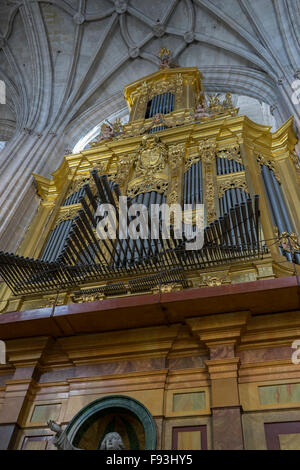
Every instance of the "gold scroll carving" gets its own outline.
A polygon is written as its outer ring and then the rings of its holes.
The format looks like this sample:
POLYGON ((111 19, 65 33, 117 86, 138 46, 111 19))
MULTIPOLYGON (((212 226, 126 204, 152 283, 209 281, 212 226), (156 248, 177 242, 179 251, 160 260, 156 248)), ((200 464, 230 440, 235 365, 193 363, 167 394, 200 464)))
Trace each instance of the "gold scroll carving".
POLYGON ((216 198, 215 177, 215 165, 216 141, 204 140, 200 142, 199 149, 199 153, 201 156, 204 167, 205 187, 205 195, 206 211, 207 223, 209 224, 214 221, 217 217, 215 200, 216 198))
POLYGON ((249 192, 248 186, 247 185, 246 178, 244 173, 242 174, 240 173, 236 174, 232 173, 234 174, 227 175, 224 179, 224 177, 218 179, 218 197, 221 198, 227 190, 235 188, 239 188, 245 191, 245 192, 249 192))

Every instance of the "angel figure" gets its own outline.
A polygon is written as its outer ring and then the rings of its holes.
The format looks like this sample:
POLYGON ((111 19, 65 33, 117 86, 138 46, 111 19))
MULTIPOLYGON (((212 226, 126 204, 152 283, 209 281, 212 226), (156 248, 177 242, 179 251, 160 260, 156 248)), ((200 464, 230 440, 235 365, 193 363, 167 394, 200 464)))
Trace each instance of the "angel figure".
POLYGON ((114 136, 121 134, 123 130, 123 126, 120 118, 117 118, 112 125, 112 129, 114 134, 114 136))
POLYGON ((103 123, 101 127, 101 140, 105 140, 110 139, 113 137, 114 137, 114 131, 111 125, 104 123, 103 123))
MULTIPOLYGON (((70 441, 66 433, 62 428, 62 427, 52 420, 48 420, 48 425, 51 430, 56 433, 52 441, 53 445, 59 450, 84 450, 74 446, 70 441)), ((116 432, 111 432, 106 434, 103 439, 100 446, 100 450, 124 450, 124 445, 121 436, 116 432)))
POLYGON ((225 101, 224 99, 223 105, 224 107, 229 109, 233 108, 232 96, 231 93, 227 92, 225 96, 225 101))
POLYGON ((198 103, 195 109, 194 115, 194 119, 197 120, 198 120, 204 117, 209 117, 210 115, 208 111, 208 109, 205 103, 199 102, 201 103, 198 103))
POLYGON ((59 450, 81 450, 72 445, 72 444, 69 440, 66 433, 59 424, 52 420, 49 420, 47 424, 50 429, 54 432, 55 432, 55 435, 52 440, 52 444, 59 450))

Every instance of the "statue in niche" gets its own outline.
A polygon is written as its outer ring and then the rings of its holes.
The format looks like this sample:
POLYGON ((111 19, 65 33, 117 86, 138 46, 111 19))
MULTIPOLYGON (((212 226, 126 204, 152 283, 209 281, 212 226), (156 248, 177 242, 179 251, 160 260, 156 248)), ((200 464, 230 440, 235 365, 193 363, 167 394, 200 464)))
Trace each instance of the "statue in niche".
MULTIPOLYGON (((83 450, 76 447, 70 442, 66 433, 62 428, 62 427, 52 420, 49 420, 48 423, 49 428, 56 433, 52 441, 53 445, 59 450, 83 450)), ((111 432, 106 434, 103 439, 100 446, 100 450, 124 450, 124 446, 123 441, 120 435, 116 432, 111 432)))

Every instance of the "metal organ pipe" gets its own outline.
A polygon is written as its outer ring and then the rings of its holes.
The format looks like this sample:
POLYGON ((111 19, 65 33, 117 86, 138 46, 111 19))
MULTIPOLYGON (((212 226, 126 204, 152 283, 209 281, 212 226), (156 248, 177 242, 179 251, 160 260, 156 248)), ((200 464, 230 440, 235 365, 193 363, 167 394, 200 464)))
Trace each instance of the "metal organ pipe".
POLYGON ((191 166, 185 173, 184 178, 184 204, 193 204, 191 205, 200 204, 203 202, 203 198, 202 175, 202 165, 200 160, 191 166))
POLYGON ((288 213, 287 208, 284 201, 284 197, 282 192, 280 183, 277 180, 275 176, 273 171, 270 171, 271 176, 276 195, 277 195, 277 199, 281 208, 281 209, 283 216, 284 222, 288 232, 293 232, 294 230, 288 213))
POLYGON ((271 209, 274 221, 280 233, 284 232, 285 230, 284 222, 283 217, 279 203, 278 203, 273 182, 268 168, 264 165, 262 165, 262 174, 264 183, 271 209))
MULTIPOLYGON (((72 220, 65 220, 55 227, 51 234, 41 257, 42 260, 52 261, 56 260, 62 251, 72 226, 72 220)), ((72 194, 66 198, 63 204, 63 207, 79 203, 80 199, 84 193, 84 189, 80 187, 80 189, 72 194)))
MULTIPOLYGON (((276 226, 278 227, 279 235, 284 232, 291 233, 295 231, 288 212, 288 209, 285 203, 280 183, 277 180, 275 176, 273 171, 269 169, 266 165, 262 165, 262 175, 265 188, 269 203, 271 208, 271 212, 272 218, 276 226)), ((291 262, 293 261, 292 255, 291 253, 280 248, 285 257, 291 262)), ((300 264, 300 253, 296 252, 294 256, 294 261, 296 264, 300 264)))
POLYGON ((220 175, 226 175, 232 173, 240 172, 245 170, 244 166, 240 163, 235 161, 236 160, 230 160, 227 158, 216 157, 217 163, 217 174, 220 175))
POLYGON ((175 110, 174 109, 174 95, 170 93, 166 93, 159 95, 155 96, 152 98, 149 112, 149 118, 153 117, 156 114, 166 114, 170 113, 175 110))

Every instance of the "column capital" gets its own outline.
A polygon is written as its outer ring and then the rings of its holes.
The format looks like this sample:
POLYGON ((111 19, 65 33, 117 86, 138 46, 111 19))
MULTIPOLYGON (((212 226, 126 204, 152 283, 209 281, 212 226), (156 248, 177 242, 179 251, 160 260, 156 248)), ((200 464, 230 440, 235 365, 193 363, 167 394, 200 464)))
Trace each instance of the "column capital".
POLYGON ((217 379, 232 378, 236 378, 240 361, 240 359, 235 357, 230 358, 225 358, 205 361, 211 380, 217 379))
POLYGON ((214 359, 223 354, 223 356, 234 356, 234 347, 240 340, 242 333, 246 328, 247 321, 250 316, 250 312, 246 311, 242 311, 240 312, 230 313, 219 315, 209 315, 201 317, 187 319, 186 322, 193 333, 199 337, 200 341, 204 343, 211 351, 213 353, 211 358, 214 359), (222 347, 223 351, 222 353, 220 347, 222 347))

